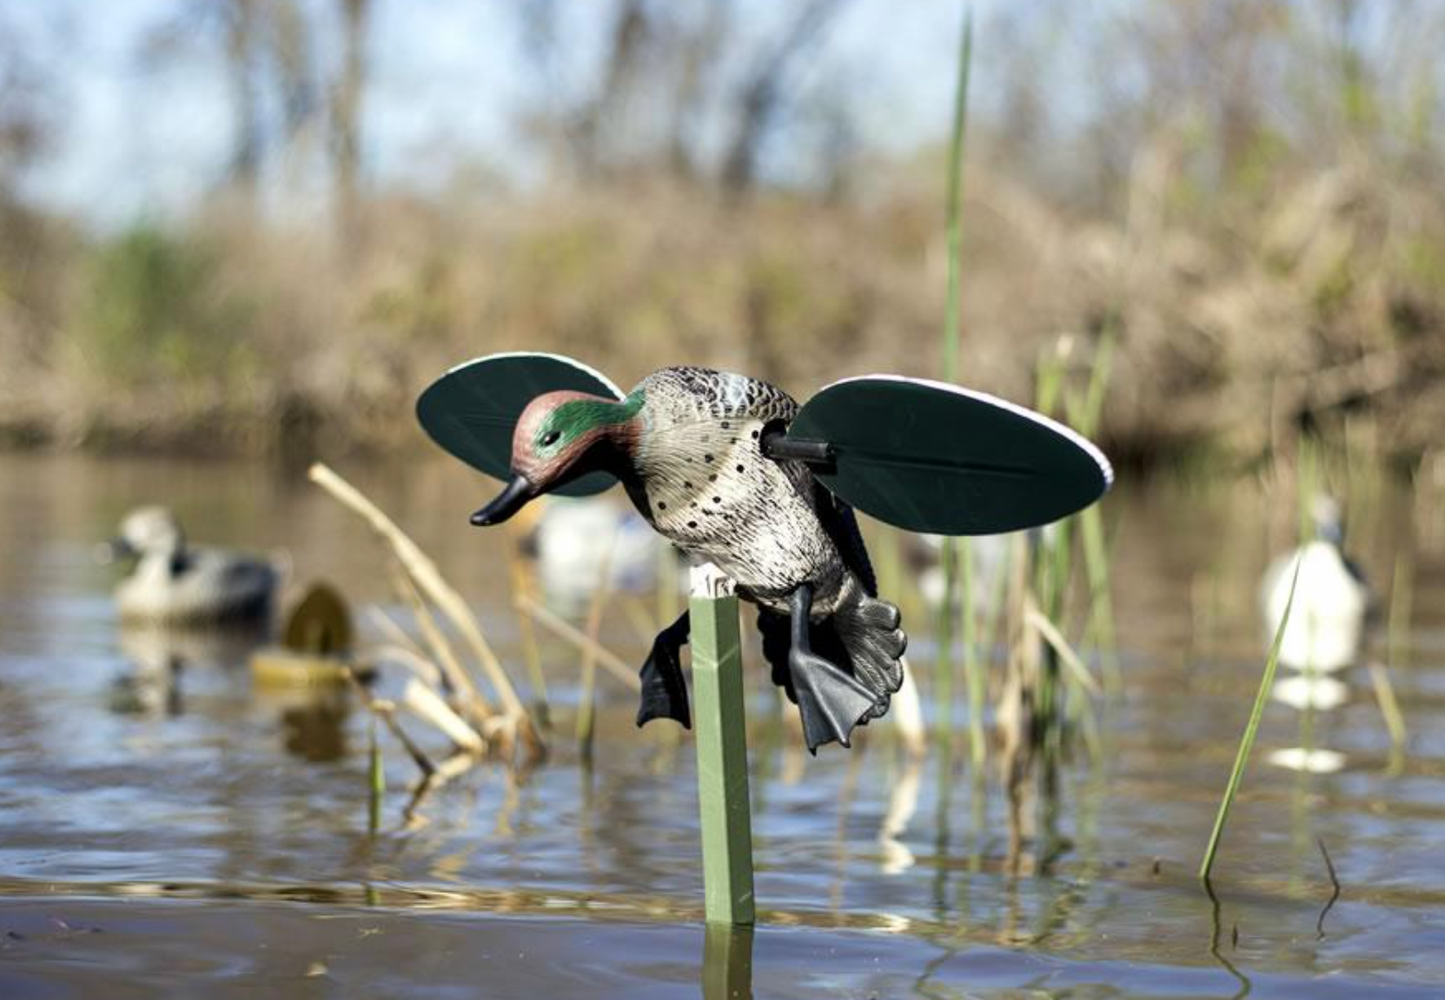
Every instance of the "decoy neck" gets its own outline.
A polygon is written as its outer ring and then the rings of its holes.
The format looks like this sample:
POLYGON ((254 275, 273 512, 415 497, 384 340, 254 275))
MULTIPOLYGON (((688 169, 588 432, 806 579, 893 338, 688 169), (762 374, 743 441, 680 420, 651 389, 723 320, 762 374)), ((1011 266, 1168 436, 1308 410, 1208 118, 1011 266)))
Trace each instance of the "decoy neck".
POLYGON ((485 526, 501 523, 516 513, 529 501, 599 469, 625 475, 641 429, 637 418, 645 401, 641 389, 621 400, 608 399, 576 391, 564 390, 542 394, 531 401, 519 418, 514 430, 510 481, 499 495, 471 516, 472 525, 485 526))
POLYGON ((1343 519, 1340 504, 1332 497, 1323 493, 1314 495, 1310 503, 1310 514, 1316 539, 1330 544, 1338 548, 1343 545, 1344 535, 1343 519))

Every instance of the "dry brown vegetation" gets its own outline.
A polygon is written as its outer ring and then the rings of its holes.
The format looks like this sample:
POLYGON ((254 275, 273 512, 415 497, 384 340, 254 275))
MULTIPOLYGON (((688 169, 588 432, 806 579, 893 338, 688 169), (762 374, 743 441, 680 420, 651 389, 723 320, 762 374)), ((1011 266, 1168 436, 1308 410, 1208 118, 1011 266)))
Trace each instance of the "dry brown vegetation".
MULTIPOLYGON (((669 86, 666 74, 699 73, 698 55, 728 44, 727 27, 651 4, 620 2, 613 62, 586 105, 533 114, 538 140, 557 150, 554 180, 524 193, 484 184, 429 197, 355 190, 354 136, 339 171, 341 225, 294 223, 256 211, 249 175, 198 207, 186 223, 95 238, 6 197, 0 251, 0 429, 8 441, 64 447, 287 451, 306 457, 353 448, 418 449, 411 407, 420 388, 452 363, 490 351, 526 348, 572 353, 627 383, 668 362, 711 364, 773 378, 802 396, 835 377, 873 370, 935 375, 943 301, 942 155, 928 150, 906 163, 852 150, 821 185, 781 188, 757 176, 757 146, 788 115, 749 101, 787 102, 786 65, 823 33, 818 4, 799 4, 795 29, 742 85, 713 88, 738 99, 740 126, 720 161, 708 165, 673 132, 637 129, 637 95, 669 86), (644 45, 661 37, 689 59, 655 59, 644 45)), ((1079 365, 1106 332, 1119 344, 1100 435, 1119 457, 1153 460, 1202 444, 1249 461, 1310 428, 1329 435, 1362 416, 1383 451, 1411 460, 1438 446, 1445 419, 1445 210, 1439 66, 1416 50, 1443 25, 1414 4, 1389 14, 1390 42, 1365 45, 1377 26, 1343 3, 1338 38, 1322 36, 1306 3, 1135 3, 1132 22, 1079 40, 1140 76, 1139 94, 1107 85, 1075 98, 1091 115, 1071 141, 1049 126, 1023 78, 1047 52, 1023 15, 980 30, 979 50, 1019 59, 1020 71, 990 117, 973 125, 966 185, 963 382, 1028 401, 1039 354, 1070 333, 1079 365)), ((721 113, 705 92, 666 120, 721 113)), ((1069 8, 1043 1, 1027 6, 1062 23, 1069 8)), ((347 63, 349 101, 365 86, 359 66, 347 63)))

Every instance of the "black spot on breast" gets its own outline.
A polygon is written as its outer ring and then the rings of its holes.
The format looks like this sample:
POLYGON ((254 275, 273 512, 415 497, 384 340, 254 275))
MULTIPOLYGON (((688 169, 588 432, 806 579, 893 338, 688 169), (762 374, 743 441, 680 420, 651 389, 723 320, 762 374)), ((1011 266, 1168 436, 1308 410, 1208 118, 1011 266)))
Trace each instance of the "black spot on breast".
POLYGON ((736 470, 738 473, 742 473, 745 471, 745 467, 741 464, 736 465, 736 470))
POLYGON ((689 481, 684 481, 682 485, 686 489, 692 488, 692 483, 689 481))
POLYGON ((710 463, 714 461, 714 456, 711 454, 705 454, 704 458, 707 463, 710 463))
POLYGON ((709 479, 710 482, 716 482, 718 477, 717 474, 710 474, 709 479))
POLYGON ((687 526, 691 529, 697 527, 697 522, 691 520, 687 522, 687 526))
POLYGON ((659 500, 658 507, 661 510, 665 510, 667 506, 666 502, 660 501, 659 500))
POLYGON ((721 428, 725 430, 730 428, 730 423, 724 420, 721 424, 721 428))
POLYGON ((720 496, 713 496, 712 499, 715 504, 720 504, 721 500, 720 496))

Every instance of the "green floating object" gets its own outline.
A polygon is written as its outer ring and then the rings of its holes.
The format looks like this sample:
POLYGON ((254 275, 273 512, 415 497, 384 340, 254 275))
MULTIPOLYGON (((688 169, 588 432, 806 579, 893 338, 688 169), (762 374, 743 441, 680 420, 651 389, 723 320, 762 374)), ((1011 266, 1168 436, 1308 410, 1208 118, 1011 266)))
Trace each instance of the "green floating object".
POLYGON ((335 589, 325 584, 314 584, 289 615, 282 637, 283 645, 292 650, 323 656, 347 652, 351 647, 352 629, 349 611, 343 598, 335 589))
POLYGON ((266 687, 331 687, 346 684, 349 666, 345 658, 350 649, 352 638, 351 618, 345 601, 335 589, 322 582, 312 586, 287 617, 279 646, 265 646, 253 652, 249 661, 255 682, 266 687))
MULTIPOLYGON (((532 352, 493 354, 453 367, 423 392, 417 403, 417 417, 429 436, 447 452, 491 477, 505 481, 511 479, 512 435, 518 417, 536 396, 558 390, 574 390, 620 401, 625 394, 603 375, 578 361, 551 354, 532 352)), ((554 491, 559 494, 576 497, 598 494, 616 483, 616 478, 604 473, 592 473, 554 491)))
POLYGON ((690 600, 693 688, 695 715, 698 783, 705 890, 705 910, 707 922, 734 925, 752 925, 755 921, 755 907, 741 652, 737 598, 731 594, 716 597, 698 593, 698 579, 717 581, 720 577, 695 572, 694 593, 690 600))
POLYGON ((908 530, 949 535, 993 534, 1046 524, 1085 508, 1106 492, 1114 477, 1107 459, 1091 442, 1056 421, 1007 401, 948 384, 893 376, 869 376, 842 380, 823 389, 802 408, 788 428, 787 440, 828 442, 833 460, 829 466, 813 465, 813 473, 833 494, 880 520, 908 530))

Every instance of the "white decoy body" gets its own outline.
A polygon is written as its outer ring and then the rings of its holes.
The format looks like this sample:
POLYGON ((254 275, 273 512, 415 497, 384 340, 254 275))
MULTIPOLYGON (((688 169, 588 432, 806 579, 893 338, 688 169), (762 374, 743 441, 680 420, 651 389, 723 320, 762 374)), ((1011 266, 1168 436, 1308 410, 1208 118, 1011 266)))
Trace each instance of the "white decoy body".
POLYGON ((1262 613, 1271 638, 1277 630, 1287 605, 1295 564, 1299 563, 1298 580, 1288 622, 1280 645, 1280 663, 1302 670, 1337 671, 1353 664, 1358 660, 1366 616, 1371 604, 1370 591, 1357 566, 1342 552, 1342 530, 1339 508, 1335 501, 1323 496, 1315 498, 1312 507, 1317 537, 1275 560, 1263 576, 1260 594, 1262 613))
POLYGON ((136 558, 135 569, 116 586, 115 597, 120 618, 126 622, 146 622, 173 626, 267 621, 279 575, 275 567, 265 560, 219 549, 189 547, 173 514, 162 506, 147 506, 132 511, 122 522, 119 536, 111 546, 118 554, 136 558))
POLYGON ((548 598, 570 609, 583 607, 600 584, 614 591, 638 592, 650 589, 655 583, 665 543, 639 515, 605 500, 554 499, 549 503, 532 533, 541 587, 548 598))

